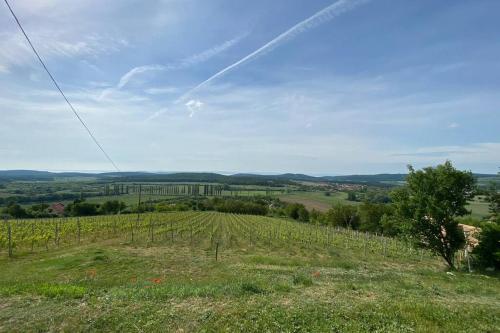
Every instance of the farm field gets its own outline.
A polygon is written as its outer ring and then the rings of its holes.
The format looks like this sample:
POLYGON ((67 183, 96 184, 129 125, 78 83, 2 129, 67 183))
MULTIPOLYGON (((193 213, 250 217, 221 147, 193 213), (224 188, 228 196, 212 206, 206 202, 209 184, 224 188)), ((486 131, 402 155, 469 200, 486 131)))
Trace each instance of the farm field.
POLYGON ((500 326, 500 282, 498 277, 458 272, 447 274, 441 260, 424 251, 416 250, 397 240, 340 229, 313 226, 275 218, 207 212, 149 213, 141 216, 131 215, 10 222, 13 242, 13 258, 9 259, 6 244, 6 225, 2 223, 0 264, 0 332, 83 331, 261 332, 270 331, 301 332, 460 332, 495 332, 500 326))
POLYGON ((322 212, 325 212, 331 208, 336 203, 357 205, 360 202, 351 201, 347 201, 347 192, 332 192, 330 196, 326 196, 323 192, 293 192, 285 194, 279 196, 279 199, 285 202, 294 203, 298 203, 303 204, 306 208, 310 210, 315 209, 322 212))
MULTIPOLYGON (((347 192, 335 192, 331 193, 331 196, 327 196, 322 192, 293 192, 285 194, 279 196, 279 199, 285 202, 302 204, 309 210, 315 209, 322 212, 328 211, 336 203, 356 205, 360 204, 360 202, 347 200, 347 192)), ((471 216, 475 218, 481 219, 489 215, 489 204, 479 197, 475 197, 467 206, 467 209, 471 211, 471 216)))
POLYGON ((489 203, 482 200, 482 197, 475 197, 474 200, 470 201, 466 208, 471 211, 471 216, 475 218, 481 219, 489 215, 490 215, 489 208, 489 203))

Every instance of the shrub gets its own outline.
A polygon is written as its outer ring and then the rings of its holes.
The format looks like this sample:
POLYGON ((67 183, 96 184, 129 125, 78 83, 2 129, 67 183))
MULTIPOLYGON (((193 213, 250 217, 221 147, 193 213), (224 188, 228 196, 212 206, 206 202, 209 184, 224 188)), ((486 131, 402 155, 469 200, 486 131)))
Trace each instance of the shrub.
MULTIPOLYGON (((359 206, 360 226, 360 230, 364 231, 373 232, 384 232, 382 222, 382 217, 386 216, 385 223, 387 222, 387 217, 392 214, 392 207, 386 204, 375 204, 366 202, 359 206)), ((390 227, 387 225, 386 223, 386 227, 390 227)))
POLYGON ((308 222, 309 220, 309 213, 303 204, 294 203, 292 204, 288 204, 285 209, 285 214, 289 217, 296 220, 303 222, 308 222))
POLYGON ((327 221, 331 224, 337 226, 347 227, 357 229, 359 225, 359 217, 356 206, 350 205, 346 205, 338 204, 328 211, 327 216, 327 221))
POLYGON ((496 269, 500 269, 500 225, 493 223, 484 223, 479 237, 479 245, 474 249, 473 254, 476 257, 479 267, 484 268, 488 268, 492 267, 496 269))

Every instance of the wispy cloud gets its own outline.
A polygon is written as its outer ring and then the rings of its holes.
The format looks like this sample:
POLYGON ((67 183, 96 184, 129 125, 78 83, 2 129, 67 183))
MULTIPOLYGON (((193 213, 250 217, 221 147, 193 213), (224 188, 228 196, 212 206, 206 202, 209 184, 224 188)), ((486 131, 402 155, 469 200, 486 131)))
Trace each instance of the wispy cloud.
MULTIPOLYGON (((125 39, 95 34, 75 37, 61 32, 45 29, 46 30, 30 32, 30 37, 44 59, 48 60, 53 58, 94 57, 104 54, 110 54, 118 51, 129 44, 125 39)), ((2 51, 0 54, 0 66, 7 69, 12 66, 37 65, 34 61, 33 55, 24 38, 21 34, 16 31, 10 32, 0 33, 0 48, 2 51)))
POLYGON ((243 58, 218 72, 206 80, 197 85, 179 98, 177 102, 185 101, 192 93, 219 77, 245 63, 252 60, 265 53, 270 51, 281 44, 296 37, 296 36, 332 19, 370 0, 340 0, 325 8, 308 18, 300 22, 261 47, 243 58))
POLYGON ((158 71, 168 69, 168 67, 160 65, 144 65, 146 66, 141 66, 135 67, 130 70, 125 74, 121 77, 116 87, 117 89, 121 89, 122 88, 126 85, 136 76, 143 73, 151 71, 158 71))
POLYGON ((500 142, 481 142, 465 145, 443 146, 424 147, 418 148, 411 152, 397 153, 391 155, 395 157, 414 158, 418 161, 427 160, 433 162, 439 162, 435 158, 446 159, 451 159, 454 161, 465 161, 480 160, 483 162, 498 162, 500 155, 500 142))
POLYGON ((107 96, 112 92, 123 88, 136 77, 144 73, 149 72, 180 70, 188 68, 207 61, 211 58, 223 52, 236 44, 248 34, 246 33, 237 37, 215 46, 200 53, 193 55, 174 63, 164 65, 158 64, 138 66, 131 69, 121 77, 117 85, 113 88, 109 88, 104 90, 101 95, 101 99, 107 96))

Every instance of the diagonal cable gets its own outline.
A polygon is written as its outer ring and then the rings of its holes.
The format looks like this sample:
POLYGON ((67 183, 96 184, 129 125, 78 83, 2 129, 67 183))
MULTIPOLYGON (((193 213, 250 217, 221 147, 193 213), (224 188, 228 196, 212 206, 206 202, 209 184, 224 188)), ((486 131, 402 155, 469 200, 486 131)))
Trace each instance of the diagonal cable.
POLYGON ((53 83, 57 89, 61 94, 66 102, 69 106, 71 110, 85 129, 91 138, 108 160, 119 173, 120 170, 115 163, 101 145, 96 138, 90 129, 83 120, 68 99, 51 73, 35 48, 27 34, 23 28, 20 22, 9 3, 7 0, 4 0, 9 10, 16 22, 27 41, 33 51, 41 64, 49 76, 53 83))

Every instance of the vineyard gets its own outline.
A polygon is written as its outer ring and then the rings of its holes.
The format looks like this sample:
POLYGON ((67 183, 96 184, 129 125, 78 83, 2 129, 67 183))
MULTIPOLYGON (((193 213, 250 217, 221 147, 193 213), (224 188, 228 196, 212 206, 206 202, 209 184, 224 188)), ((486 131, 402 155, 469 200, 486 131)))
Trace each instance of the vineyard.
POLYGON ((366 255, 417 257, 428 256, 424 251, 414 249, 407 244, 396 239, 345 229, 299 223, 285 219, 258 216, 189 211, 191 212, 181 212, 116 215, 106 216, 16 220, 5 220, 0 229, 0 248, 3 256, 13 256, 42 251, 48 251, 52 249, 95 242, 108 239, 118 239, 128 243, 148 245, 160 244, 166 242, 187 244, 222 250, 226 248, 238 247, 244 244, 257 246, 280 247, 298 244, 305 247, 338 248, 361 251, 366 255))
POLYGON ((241 332, 417 332, 495 331, 499 324, 500 285, 495 278, 462 272, 447 273, 441 260, 427 252, 415 249, 402 241, 373 234, 360 233, 352 230, 313 225, 280 218, 195 211, 51 219, 9 220, 0 224, 0 332, 42 332, 49 331, 100 332, 104 331, 241 332))

